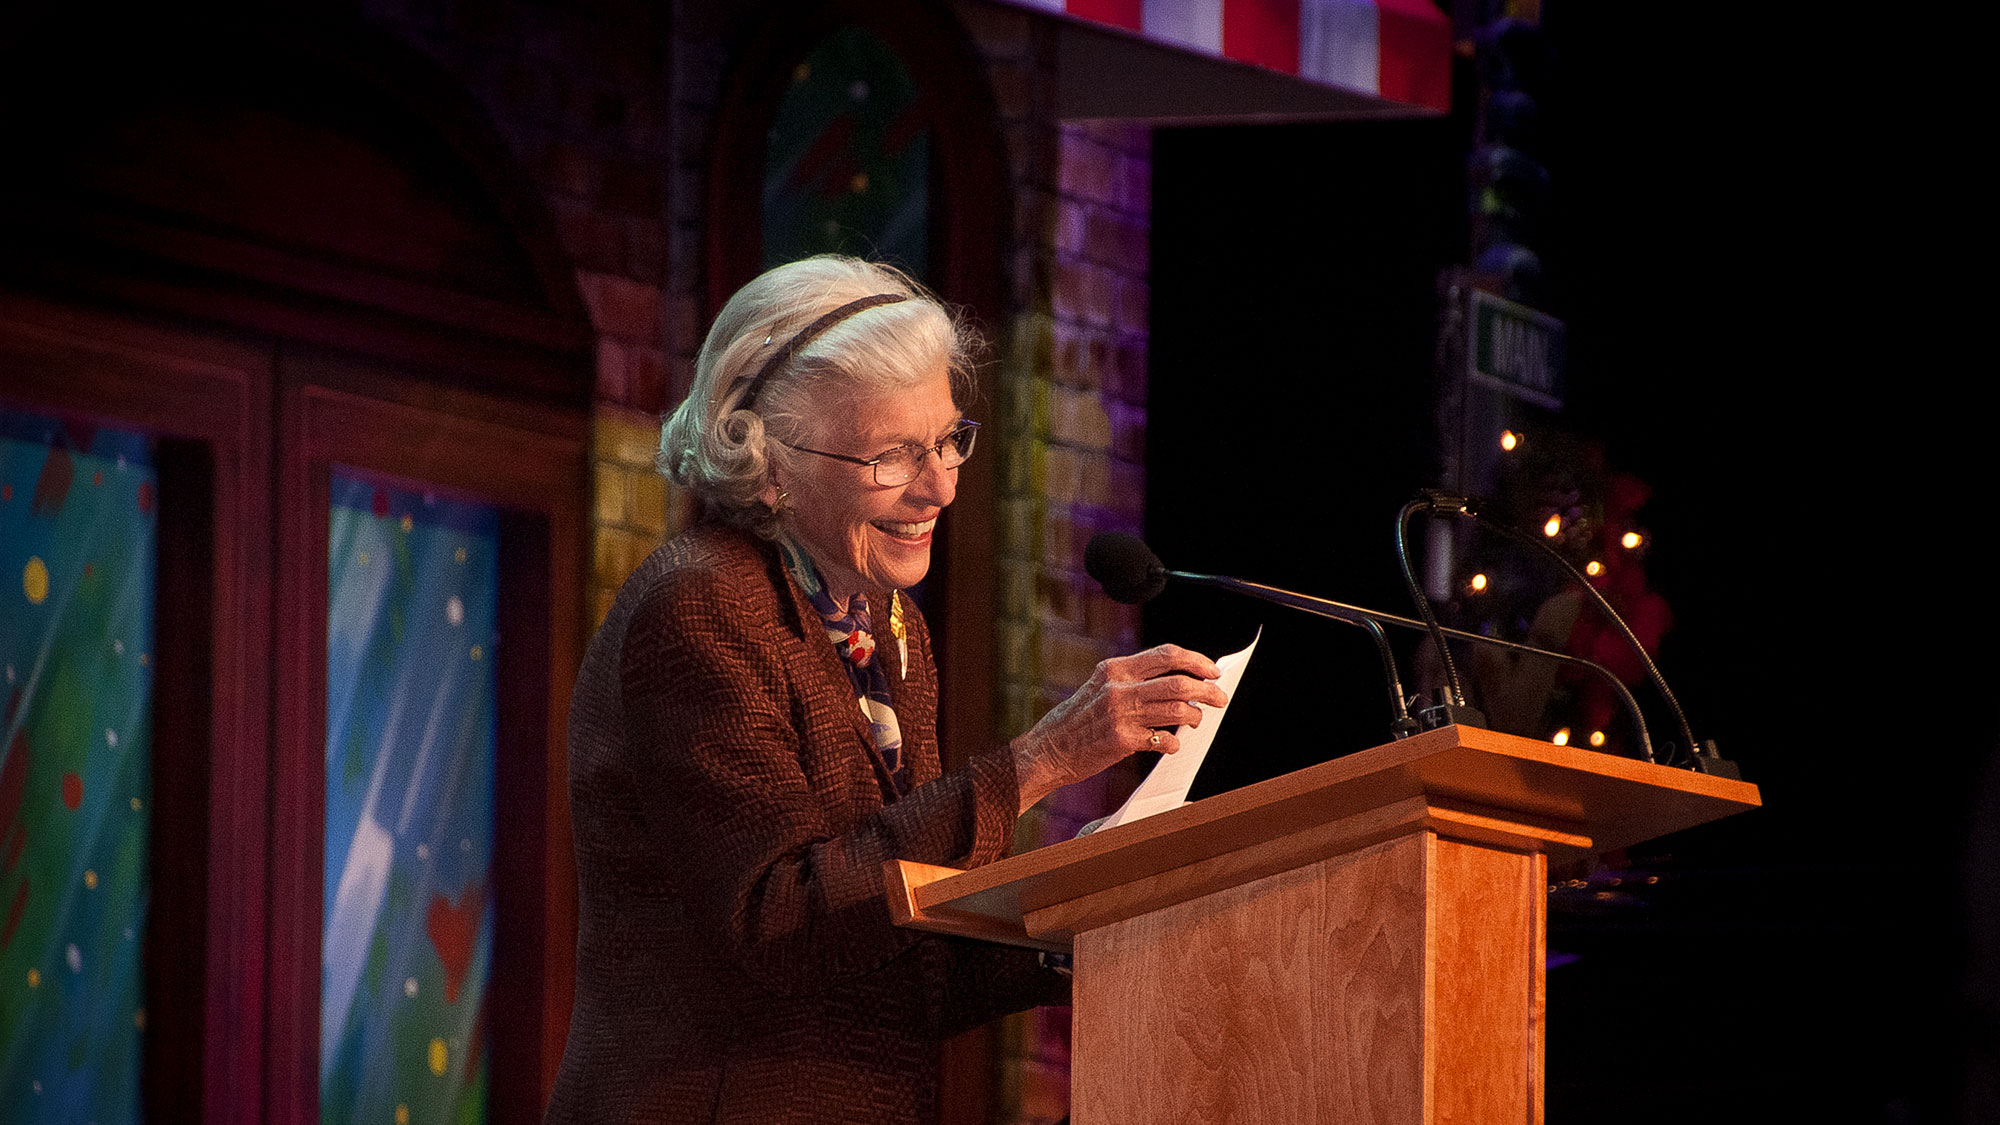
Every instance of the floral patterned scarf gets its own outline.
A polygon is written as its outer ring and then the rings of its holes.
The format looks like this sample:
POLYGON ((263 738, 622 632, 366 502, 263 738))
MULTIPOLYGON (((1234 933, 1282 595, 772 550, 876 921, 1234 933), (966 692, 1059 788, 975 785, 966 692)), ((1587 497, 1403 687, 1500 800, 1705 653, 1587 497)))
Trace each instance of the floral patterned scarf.
POLYGON ((871 728, 874 745, 888 769, 898 794, 908 789, 908 772, 901 756, 902 740, 899 724, 891 703, 888 676, 881 660, 876 660, 876 644, 870 610, 865 594, 856 592, 844 609, 835 603, 813 561, 797 544, 787 538, 778 540, 786 569, 817 612, 857 694, 858 703, 871 728))

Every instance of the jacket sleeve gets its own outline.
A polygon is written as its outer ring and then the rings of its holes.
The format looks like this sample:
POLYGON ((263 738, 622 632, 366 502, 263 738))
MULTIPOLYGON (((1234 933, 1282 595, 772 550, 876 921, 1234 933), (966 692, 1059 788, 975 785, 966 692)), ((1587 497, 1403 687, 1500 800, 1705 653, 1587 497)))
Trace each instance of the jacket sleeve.
POLYGON ((891 924, 881 868, 891 857, 961 867, 991 862, 1011 842, 1018 792, 1012 757, 1005 747, 974 756, 969 764, 857 816, 833 813, 807 772, 812 740, 854 738, 846 706, 796 661, 796 640, 774 620, 758 621, 748 607, 769 603, 769 590, 739 590, 729 575, 693 568, 671 574, 638 607, 626 633, 620 673, 625 742, 639 775, 655 786, 643 798, 649 830, 659 833, 669 855, 688 857, 686 916, 724 945, 729 958, 757 985, 781 996, 808 993, 879 968, 924 936, 891 924))

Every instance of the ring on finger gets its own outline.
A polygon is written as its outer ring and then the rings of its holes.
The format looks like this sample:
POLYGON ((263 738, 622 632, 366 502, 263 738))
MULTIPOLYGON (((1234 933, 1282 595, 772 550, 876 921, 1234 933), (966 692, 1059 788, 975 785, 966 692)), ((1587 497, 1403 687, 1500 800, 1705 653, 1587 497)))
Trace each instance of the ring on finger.
POLYGON ((1153 748, 1157 749, 1160 745, 1163 737, 1162 732, 1155 730, 1151 734, 1148 740, 1148 745, 1153 748))

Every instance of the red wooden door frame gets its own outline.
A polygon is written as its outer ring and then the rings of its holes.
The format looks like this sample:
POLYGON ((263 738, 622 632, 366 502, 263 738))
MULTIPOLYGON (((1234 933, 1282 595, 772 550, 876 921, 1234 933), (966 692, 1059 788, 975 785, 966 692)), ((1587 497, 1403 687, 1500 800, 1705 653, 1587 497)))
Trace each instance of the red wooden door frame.
POLYGON ((269 351, 10 297, 0 297, 0 353, 6 397, 17 406, 59 414, 79 414, 144 431, 160 439, 160 495, 150 855, 152 886, 145 942, 147 1041, 142 1081, 145 1102, 158 1120, 260 1121, 264 1035, 267 739, 272 682, 270 675, 270 362, 269 351))

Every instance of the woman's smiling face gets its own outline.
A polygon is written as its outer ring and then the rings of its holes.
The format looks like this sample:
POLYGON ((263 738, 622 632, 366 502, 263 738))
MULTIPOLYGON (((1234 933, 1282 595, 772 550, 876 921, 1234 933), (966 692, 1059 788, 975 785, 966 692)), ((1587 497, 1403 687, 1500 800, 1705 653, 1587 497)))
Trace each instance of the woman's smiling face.
MULTIPOLYGON (((915 479, 898 486, 878 486, 870 467, 799 451, 790 457, 790 469, 778 480, 790 497, 785 517, 787 529, 818 567, 838 605, 863 588, 903 589, 918 583, 928 571, 936 518, 955 496, 957 469, 944 469, 939 457, 926 452, 915 479)), ((827 402, 804 446, 868 460, 901 445, 935 445, 958 425, 960 416, 943 366, 912 389, 827 402)))

